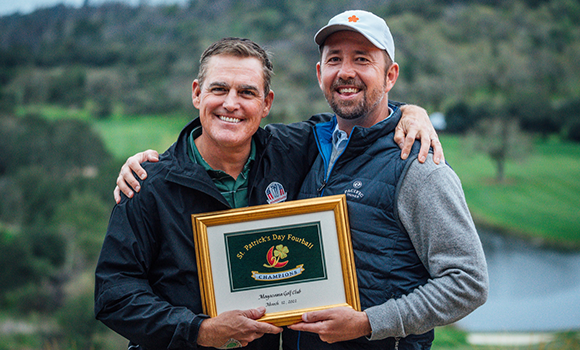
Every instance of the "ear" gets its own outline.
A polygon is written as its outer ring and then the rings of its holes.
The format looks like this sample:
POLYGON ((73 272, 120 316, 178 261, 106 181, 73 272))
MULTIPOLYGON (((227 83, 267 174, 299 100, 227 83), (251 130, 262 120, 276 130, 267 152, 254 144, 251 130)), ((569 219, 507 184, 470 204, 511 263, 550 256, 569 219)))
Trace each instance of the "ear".
POLYGON ((399 75, 399 67, 398 63, 394 62, 389 68, 386 75, 386 84, 387 88, 386 91, 390 91, 393 87, 399 75))
POLYGON ((320 87, 322 88, 321 77, 321 64, 319 61, 316 65, 316 70, 318 82, 320 87))
POLYGON ((262 118, 264 118, 268 115, 273 103, 274 97, 274 93, 271 89, 268 94, 267 94, 265 98, 265 103, 262 118))
POLYGON ((199 109, 200 104, 201 86, 199 83, 200 82, 196 79, 195 79, 192 84, 192 102, 195 108, 199 109))

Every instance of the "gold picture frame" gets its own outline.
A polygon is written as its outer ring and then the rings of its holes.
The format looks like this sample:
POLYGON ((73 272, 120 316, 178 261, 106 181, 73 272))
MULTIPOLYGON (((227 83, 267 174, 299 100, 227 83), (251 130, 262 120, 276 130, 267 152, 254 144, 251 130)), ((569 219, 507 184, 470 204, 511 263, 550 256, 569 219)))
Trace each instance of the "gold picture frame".
POLYGON ((342 195, 331 196, 192 215, 192 221, 203 312, 212 318, 227 310, 255 308, 261 306, 266 306, 266 314, 258 320, 281 326, 300 322, 302 313, 346 305, 360 312, 360 304, 347 210, 346 197, 342 195))

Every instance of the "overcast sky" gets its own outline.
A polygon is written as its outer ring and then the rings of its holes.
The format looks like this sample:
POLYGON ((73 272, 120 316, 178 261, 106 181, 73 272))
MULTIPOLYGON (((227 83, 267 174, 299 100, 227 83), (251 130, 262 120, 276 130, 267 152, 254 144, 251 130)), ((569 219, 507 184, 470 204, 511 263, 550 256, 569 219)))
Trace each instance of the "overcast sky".
MULTIPOLYGON (((79 7, 83 4, 84 0, 0 0, 0 16, 9 15, 18 12, 22 14, 30 13, 38 8, 50 7, 60 3, 63 3, 67 5, 79 7)), ((148 4, 171 3, 181 3, 186 1, 184 0, 145 0, 148 4)), ((140 0, 115 0, 119 2, 125 2, 134 4, 138 4, 140 0)), ((89 0, 91 4, 97 4, 106 1, 113 1, 111 0, 89 0)))

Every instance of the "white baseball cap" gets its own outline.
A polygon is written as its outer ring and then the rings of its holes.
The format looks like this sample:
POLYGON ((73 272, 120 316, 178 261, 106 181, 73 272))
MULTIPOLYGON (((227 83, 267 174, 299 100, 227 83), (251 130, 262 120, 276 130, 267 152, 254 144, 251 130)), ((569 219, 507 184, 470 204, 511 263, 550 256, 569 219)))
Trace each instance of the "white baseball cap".
POLYGON ((327 25, 320 29, 314 37, 314 41, 321 47, 329 36, 335 32, 345 30, 358 32, 364 36, 374 45, 378 48, 387 52, 394 62, 395 56, 395 50, 394 41, 388 26, 383 19, 370 12, 359 10, 350 10, 337 15, 330 20, 327 25))

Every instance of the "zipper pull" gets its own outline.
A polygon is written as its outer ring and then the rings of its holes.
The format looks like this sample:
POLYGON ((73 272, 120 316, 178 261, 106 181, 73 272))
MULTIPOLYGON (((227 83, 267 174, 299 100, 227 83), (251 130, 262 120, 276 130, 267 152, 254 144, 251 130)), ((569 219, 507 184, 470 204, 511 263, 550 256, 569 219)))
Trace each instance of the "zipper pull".
POLYGON ((320 195, 321 193, 324 189, 325 188, 327 183, 326 184, 326 180, 323 180, 322 184, 317 190, 317 191, 320 195))
POLYGON ((395 343, 394 350, 398 350, 399 348, 399 346, 400 338, 398 337, 395 338, 395 343))

